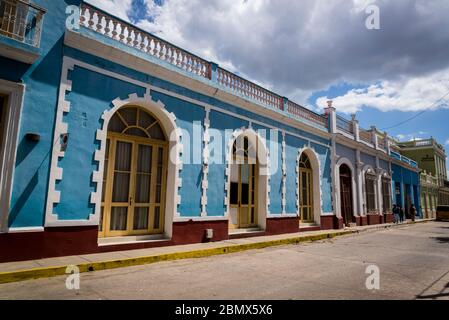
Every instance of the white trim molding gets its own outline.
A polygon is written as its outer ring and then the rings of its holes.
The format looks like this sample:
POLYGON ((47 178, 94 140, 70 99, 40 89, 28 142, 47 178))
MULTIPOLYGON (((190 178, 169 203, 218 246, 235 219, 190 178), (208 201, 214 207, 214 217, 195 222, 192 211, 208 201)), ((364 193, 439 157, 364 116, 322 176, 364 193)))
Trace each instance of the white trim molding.
POLYGON ((207 217, 207 204, 208 200, 207 195, 208 185, 209 163, 209 148, 210 136, 209 132, 210 124, 210 117, 209 119, 210 112, 210 108, 206 106, 205 111, 204 127, 203 140, 203 153, 202 184, 201 213, 201 217, 207 217))
POLYGON ((68 125, 62 121, 64 113, 70 112, 70 103, 65 100, 66 92, 71 90, 71 81, 67 79, 68 74, 68 70, 73 70, 76 61, 70 58, 64 57, 55 130, 52 157, 45 224, 46 227, 65 226, 76 226, 99 225, 101 206, 101 194, 102 190, 107 131, 109 121, 114 113, 119 109, 126 105, 132 105, 141 107, 148 110, 157 117, 170 139, 169 144, 169 158, 167 182, 167 190, 165 220, 165 232, 168 237, 171 237, 172 231, 172 223, 180 216, 177 210, 181 200, 179 194, 179 189, 182 183, 180 176, 180 172, 182 169, 181 157, 182 153, 182 132, 176 127, 176 118, 174 114, 167 111, 164 105, 161 101, 156 102, 152 100, 148 87, 144 97, 140 97, 136 94, 129 95, 128 99, 122 100, 118 98, 112 101, 112 108, 104 111, 101 117, 103 121, 102 127, 96 131, 96 139, 101 142, 99 149, 95 151, 94 158, 98 163, 98 171, 93 172, 92 177, 92 181, 96 186, 96 191, 91 193, 90 202, 95 205, 94 212, 90 214, 89 219, 83 220, 59 220, 57 215, 53 213, 54 204, 60 202, 60 192, 55 190, 56 180, 62 180, 63 169, 58 166, 59 158, 64 157, 64 152, 61 152, 60 135, 68 132, 68 125))
POLYGON ((97 130, 96 139, 100 141, 100 148, 95 153, 95 159, 99 164, 99 170, 93 173, 91 181, 97 185, 96 191, 91 193, 91 203, 95 205, 95 220, 99 222, 101 203, 101 198, 103 179, 104 164, 108 123, 117 110, 130 105, 140 107, 152 113, 160 122, 165 132, 169 138, 169 151, 166 194, 165 215, 164 232, 169 239, 172 235, 172 223, 180 216, 177 210, 181 200, 179 192, 182 182, 180 175, 182 168, 181 156, 182 154, 181 133, 176 124, 176 118, 174 114, 167 111, 164 104, 161 101, 155 102, 152 98, 148 89, 144 97, 140 97, 136 94, 131 94, 128 99, 122 100, 118 98, 112 102, 113 108, 105 111, 102 116, 103 122, 102 128, 97 130))
POLYGON ((8 220, 12 190, 14 170, 15 166, 18 137, 20 128, 20 117, 23 105, 25 85, 0 79, 0 93, 5 95, 7 100, 5 119, 5 125, 3 135, 3 141, 0 141, 0 216, 0 233, 4 233, 8 232, 8 220))
MULTIPOLYGON (((66 94, 72 90, 72 82, 68 78, 69 70, 74 71, 74 60, 64 57, 60 81, 58 101, 56 116, 51 159, 50 171, 45 218, 45 226, 61 226, 57 215, 53 213, 54 205, 60 202, 61 195, 60 191, 56 190, 56 182, 62 180, 63 176, 63 169, 58 166, 59 159, 65 157, 65 152, 61 150, 61 134, 68 134, 68 124, 63 121, 63 114, 70 112, 70 102, 66 100, 66 94)), ((67 226, 83 224, 83 221, 67 221, 62 225, 67 226)), ((89 225, 95 224, 95 221, 89 220, 89 225)))
POLYGON ((270 173, 269 166, 269 154, 266 142, 259 134, 252 129, 241 128, 234 131, 228 142, 226 149, 225 189, 225 193, 226 195, 224 200, 225 210, 225 216, 228 220, 230 216, 230 210, 229 203, 230 197, 231 167, 233 162, 232 157, 233 146, 236 139, 242 135, 248 137, 249 142, 257 146, 257 162, 259 167, 258 186, 257 190, 258 194, 257 208, 258 214, 258 225, 262 230, 266 230, 266 220, 269 216, 269 189, 270 191, 269 182, 270 173))
POLYGON ((286 186, 287 171, 286 164, 286 144, 285 135, 286 135, 285 131, 282 131, 282 143, 281 148, 282 148, 281 152, 282 162, 282 215, 286 215, 286 203, 287 205, 286 196, 287 193, 286 186))

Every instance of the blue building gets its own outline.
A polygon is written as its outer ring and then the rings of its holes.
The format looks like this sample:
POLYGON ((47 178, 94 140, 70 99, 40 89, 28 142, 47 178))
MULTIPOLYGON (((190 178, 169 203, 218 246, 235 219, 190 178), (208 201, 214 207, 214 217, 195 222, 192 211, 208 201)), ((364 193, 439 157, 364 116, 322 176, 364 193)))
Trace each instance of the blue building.
POLYGON ((338 117, 331 104, 324 114, 317 114, 288 99, 259 86, 191 53, 79 0, 52 1, 34 0, 29 4, 12 0, 0 0, 0 17, 23 22, 2 24, 0 31, 0 93, 2 108, 1 154, 0 261, 22 260, 34 258, 220 240, 251 235, 291 233, 307 230, 342 228, 346 223, 369 224, 391 222, 392 181, 400 181, 414 192, 416 179, 405 184, 406 174, 398 174, 400 170, 418 176, 416 167, 390 156, 389 138, 373 129, 369 131, 359 129, 356 120, 348 121, 338 117))

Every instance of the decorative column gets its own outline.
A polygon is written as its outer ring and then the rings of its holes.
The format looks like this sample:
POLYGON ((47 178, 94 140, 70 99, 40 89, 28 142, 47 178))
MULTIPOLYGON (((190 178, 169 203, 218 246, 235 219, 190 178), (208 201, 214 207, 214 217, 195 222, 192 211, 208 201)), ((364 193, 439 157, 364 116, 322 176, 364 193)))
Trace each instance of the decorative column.
POLYGON ((359 123, 357 119, 356 118, 356 114, 352 114, 351 116, 352 120, 352 124, 354 136, 355 141, 360 141, 360 134, 359 136, 360 130, 359 123))
POLYGON ((328 102, 327 100, 328 107, 324 109, 325 113, 328 117, 329 123, 329 133, 333 134, 337 132, 337 128, 336 109, 332 106, 334 101, 330 100, 328 102))
POLYGON ((338 177, 338 173, 336 169, 337 161, 336 145, 336 141, 335 134, 333 134, 331 140, 332 138, 331 143, 332 143, 331 148, 331 166, 332 188, 332 201, 333 211, 336 217, 339 218, 341 217, 341 212, 338 214, 340 206, 338 195, 340 191, 340 187, 337 185, 338 177))
POLYGON ((390 145, 391 147, 390 142, 391 144, 389 137, 388 138, 388 134, 385 130, 384 135, 384 139, 385 149, 388 155, 389 153, 390 155, 390 145))
POLYGON ((382 183, 382 177, 383 171, 380 167, 379 163, 379 159, 380 158, 376 157, 376 166, 377 186, 377 209, 380 215, 382 216, 383 214, 383 202, 382 183))
POLYGON ((375 126, 371 126, 371 134, 372 144, 373 144, 375 149, 377 150, 378 148, 378 143, 377 128, 375 126))
POLYGON ((285 215, 286 213, 286 192, 287 194, 286 185, 286 178, 287 174, 286 163, 286 146, 285 135, 285 131, 282 131, 282 149, 281 153, 282 159, 282 214, 285 215))
POLYGON ((209 62, 209 79, 216 83, 218 82, 218 77, 217 70, 219 66, 215 63, 213 62, 209 62))
POLYGON ((363 182, 362 171, 363 163, 361 162, 360 151, 361 150, 356 150, 356 178, 355 176, 356 183, 356 187, 357 191, 355 196, 357 197, 357 206, 359 216, 361 217, 365 216, 365 212, 363 204, 363 193, 364 195, 363 188, 363 182))
POLYGON ((201 217, 207 217, 207 196, 208 184, 209 162, 209 144, 210 138, 209 133, 210 121, 209 116, 210 112, 210 108, 206 106, 205 113, 206 111, 204 122, 203 145, 203 168, 202 185, 201 212, 201 217))

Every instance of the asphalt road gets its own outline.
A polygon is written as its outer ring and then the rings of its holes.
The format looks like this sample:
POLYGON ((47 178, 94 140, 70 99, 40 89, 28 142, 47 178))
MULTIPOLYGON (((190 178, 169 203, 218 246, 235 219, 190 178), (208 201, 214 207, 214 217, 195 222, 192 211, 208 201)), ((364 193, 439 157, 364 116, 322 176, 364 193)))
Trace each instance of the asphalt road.
MULTIPOLYGON (((155 264, 82 274, 80 280, 80 290, 68 290, 65 283, 67 277, 59 277, 0 285, 0 299, 449 299, 449 223, 439 222, 431 222, 378 231, 363 233, 320 242, 263 249, 213 257, 165 262, 155 264), (367 290, 366 281, 370 275, 366 273, 367 266, 376 265, 379 271, 379 290, 367 290)), ((376 285, 376 281, 370 283, 376 285)))

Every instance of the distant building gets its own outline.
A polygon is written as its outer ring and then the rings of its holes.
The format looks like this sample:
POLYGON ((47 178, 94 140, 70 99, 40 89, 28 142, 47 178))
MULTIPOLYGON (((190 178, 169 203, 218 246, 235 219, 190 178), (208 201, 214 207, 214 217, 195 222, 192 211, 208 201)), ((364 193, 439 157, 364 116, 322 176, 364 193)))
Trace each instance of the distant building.
POLYGON ((433 138, 423 140, 417 140, 398 143, 398 146, 401 154, 410 158, 416 161, 420 169, 436 178, 438 185, 438 205, 449 205, 449 182, 447 177, 446 154, 444 147, 433 138))
POLYGON ((438 179, 430 173, 423 171, 421 174, 421 207, 422 205, 423 218, 427 219, 436 217, 436 209, 438 202, 438 196, 439 190, 438 179))

